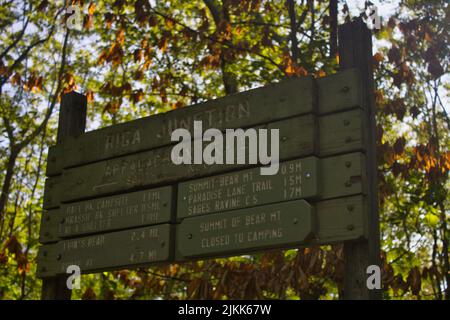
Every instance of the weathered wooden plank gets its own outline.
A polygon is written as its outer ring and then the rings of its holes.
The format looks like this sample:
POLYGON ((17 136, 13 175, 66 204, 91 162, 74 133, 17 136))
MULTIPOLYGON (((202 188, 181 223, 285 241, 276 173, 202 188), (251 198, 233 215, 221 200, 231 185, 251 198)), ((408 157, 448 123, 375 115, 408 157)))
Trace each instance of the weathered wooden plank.
POLYGON ((59 241, 60 239, 57 232, 59 223, 59 209, 53 209, 51 210, 45 211, 42 213, 40 226, 40 230, 39 243, 49 243, 59 241))
POLYGON ((358 194, 367 192, 366 188, 367 178, 365 172, 365 156, 361 153, 356 152, 327 158, 320 160, 320 173, 319 175, 321 180, 320 189, 320 199, 326 199, 335 198, 358 194))
POLYGON ((367 214, 367 208, 364 195, 358 195, 343 198, 321 201, 316 204, 317 222, 317 238, 314 242, 321 244, 329 244, 342 241, 355 240, 366 236, 366 223, 365 218, 367 214))
POLYGON ((54 145, 49 147, 47 159, 46 174, 46 176, 53 176, 57 175, 61 173, 63 168, 65 154, 64 153, 64 143, 59 143, 61 144, 54 145))
POLYGON ((61 241, 54 244, 45 245, 40 248, 38 256, 38 260, 39 266, 37 272, 38 277, 43 278, 66 273, 68 265, 76 265, 80 267, 82 273, 89 273, 102 270, 109 270, 135 266, 152 264, 159 262, 169 262, 172 258, 173 227, 168 224, 159 225, 116 232, 101 234, 61 241))
MULTIPOLYGON (((57 205, 58 201, 69 201, 127 191, 179 181, 196 178, 238 169, 243 169, 247 165, 174 165, 170 158, 171 146, 161 148, 69 169, 64 171, 64 185, 58 187, 53 194, 45 194, 53 199, 53 203, 46 201, 44 203, 45 208, 51 208, 57 205), (64 192, 61 198, 58 194, 59 190, 64 192)), ((322 128, 319 139, 313 138, 316 134, 317 126, 317 118, 311 115, 307 115, 288 119, 268 124, 266 128, 280 128, 280 160, 286 160, 315 154, 318 148, 318 155, 364 150, 362 132, 362 126, 358 124, 357 115, 359 111, 358 109, 341 113, 326 115, 322 120, 322 128), (346 114, 351 124, 346 126, 346 114), (329 125, 329 130, 324 130, 324 124, 329 125), (325 141, 323 148, 319 141, 325 141)))
POLYGON ((170 186, 154 189, 150 189, 129 193, 66 204, 62 204, 60 209, 53 210, 52 214, 44 213, 41 225, 41 233, 40 242, 45 243, 57 241, 63 238, 72 237, 78 235, 97 233, 102 232, 157 224, 170 222, 173 211, 174 198, 173 188, 170 186))
POLYGON ((315 80, 311 77, 289 79, 278 83, 251 90, 168 112, 88 132, 49 149, 49 159, 55 159, 48 163, 47 175, 52 176, 60 173, 62 168, 87 163, 172 144, 170 137, 173 130, 179 128, 191 129, 194 120, 201 120, 205 129, 211 127, 223 130, 227 128, 244 128, 308 113, 314 113, 317 105, 317 93, 315 80))
POLYGON ((323 116, 319 118, 320 156, 322 157, 337 154, 361 150, 364 150, 364 136, 365 124, 362 110, 358 108, 350 111, 337 113, 327 116, 323 116))
POLYGON ((326 199, 364 193, 365 177, 365 159, 362 153, 352 153, 319 160, 314 157, 293 160, 280 163, 280 169, 276 175, 268 176, 260 176, 258 167, 200 179, 185 182, 178 184, 177 219, 182 219, 188 217, 249 207, 297 199, 326 199))
POLYGON ((319 97, 318 100, 318 108, 319 114, 326 114, 356 107, 361 107, 363 106, 360 76, 357 69, 346 69, 335 74, 317 79, 319 97))
POLYGON ((55 176, 53 177, 47 178, 45 182, 43 200, 43 208, 47 210, 50 209, 57 208, 60 204, 62 196, 61 195, 62 177, 60 176, 55 176))
POLYGON ((296 199, 319 197, 319 160, 315 156, 281 163, 277 175, 260 175, 259 168, 248 169, 182 183, 178 185, 177 219, 206 214, 231 210, 296 199))
MULTIPOLYGON (((190 260, 200 258, 205 259, 213 257, 249 254, 261 250, 266 250, 276 247, 286 249, 299 246, 306 246, 314 244, 330 244, 338 242, 354 240, 367 237, 367 223, 365 219, 367 215, 367 204, 363 195, 347 197, 317 202, 314 206, 310 206, 305 200, 298 200, 251 208, 243 209, 197 217, 191 217, 184 219, 176 228, 176 261, 190 260), (294 226, 292 217, 303 216, 305 210, 313 212, 313 225, 314 235, 294 244, 288 243, 294 226), (274 235, 275 241, 272 237, 268 242, 261 241, 248 242, 248 235, 254 234, 259 231, 262 236, 274 235), (280 221, 273 221, 269 218, 279 211, 280 221), (280 231, 281 237, 276 238, 276 231, 280 231), (283 231, 279 230, 280 226, 284 227, 283 231), (238 235, 244 232, 244 236, 238 235)), ((296 230, 298 238, 302 238, 303 229, 296 230)))
POLYGON ((315 215, 313 207, 304 200, 296 200, 287 202, 250 208, 235 210, 228 212, 188 218, 183 220, 177 227, 176 243, 177 259, 204 258, 245 254, 260 250, 265 250, 273 248, 286 248, 298 246, 305 243, 315 235, 315 215))

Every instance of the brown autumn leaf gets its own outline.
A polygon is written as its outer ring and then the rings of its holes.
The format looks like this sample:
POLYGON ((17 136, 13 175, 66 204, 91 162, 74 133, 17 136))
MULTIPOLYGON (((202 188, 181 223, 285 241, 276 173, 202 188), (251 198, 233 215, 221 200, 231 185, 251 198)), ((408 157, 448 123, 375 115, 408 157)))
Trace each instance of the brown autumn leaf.
POLYGON ((114 20, 114 16, 113 14, 108 12, 109 13, 105 13, 104 17, 106 28, 106 29, 110 29, 114 20))
POLYGON ((410 109, 410 113, 413 118, 416 119, 417 117, 420 113, 420 111, 418 107, 416 106, 412 106, 410 109))
POLYGON ((91 2, 89 5, 88 10, 88 14, 91 16, 95 13, 96 5, 94 2, 91 2))
POLYGON ((407 283, 410 285, 411 291, 415 296, 419 295, 421 288, 421 275, 420 271, 418 267, 413 267, 410 271, 408 276, 407 283))
POLYGON ((115 300, 115 292, 112 290, 108 288, 107 288, 104 293, 103 299, 106 300, 115 300))
POLYGON ((135 1, 135 10, 136 20, 140 26, 144 26, 146 21, 147 21, 148 15, 149 6, 149 2, 145 0, 139 0, 135 1))
POLYGON ((0 252, 0 265, 5 264, 8 262, 8 257, 5 252, 0 252))
POLYGON ((397 295, 399 290, 401 290, 404 292, 407 290, 408 286, 407 282, 405 282, 400 274, 397 274, 394 278, 390 283, 390 287, 393 289, 394 293, 394 295, 397 295))
POLYGON ((113 7, 119 10, 121 10, 126 2, 126 0, 117 0, 113 3, 113 7))
POLYGON ((378 68, 379 67, 381 62, 383 61, 384 57, 380 52, 378 52, 373 56, 374 66, 378 68))
POLYGON ((128 82, 124 83, 121 87, 121 91, 124 92, 128 92, 132 91, 132 87, 130 83, 128 82))
POLYGON ((158 24, 158 20, 156 16, 154 15, 150 15, 148 19, 149 26, 153 27, 157 25, 158 24))
POLYGON ((7 75, 9 70, 6 66, 0 65, 0 76, 7 75))
POLYGON ((406 106, 403 99, 401 98, 397 98, 393 100, 391 104, 392 112, 393 113, 395 114, 398 120, 402 121, 406 112, 406 106))
POLYGON ((401 60, 401 53, 399 49, 394 44, 388 52, 388 56, 389 62, 397 64, 399 64, 401 60))
POLYGON ((158 48, 163 52, 165 52, 167 50, 168 44, 168 40, 167 36, 163 36, 158 42, 158 48))
POLYGON ((136 70, 136 73, 135 71, 133 79, 139 81, 143 79, 144 78, 144 74, 142 70, 136 70))
POLYGON ((324 77, 326 76, 326 72, 322 70, 319 70, 317 74, 315 75, 319 78, 324 77))
POLYGON ((148 70, 151 65, 153 60, 149 57, 147 57, 144 63, 141 68, 143 71, 148 70))
POLYGON ((19 73, 15 73, 11 79, 12 80, 10 80, 13 85, 20 85, 22 81, 21 78, 20 74, 19 73))
POLYGON ((169 30, 173 29, 174 25, 174 23, 173 19, 167 18, 165 18, 164 21, 165 27, 169 30))
POLYGON ((388 28, 392 29, 396 27, 397 22, 395 17, 391 16, 393 17, 390 17, 387 24, 388 28))
POLYGON ((94 94, 93 90, 90 90, 90 89, 86 91, 86 96, 88 104, 89 103, 93 101, 94 99, 94 94))
POLYGON ((405 173, 407 174, 409 170, 408 170, 407 166, 396 161, 395 161, 392 166, 392 172, 395 177, 398 177, 401 173, 405 179, 405 173))
POLYGON ((141 49, 136 49, 136 51, 135 49, 133 53, 134 61, 134 62, 138 62, 142 60, 143 56, 144 56, 141 49))
POLYGON ((172 105, 172 109, 176 109, 180 108, 184 106, 184 103, 182 101, 178 101, 172 105))
POLYGON ((445 72, 439 61, 435 58, 433 60, 429 62, 428 69, 428 71, 431 75, 433 79, 436 79, 442 76, 444 73, 445 72))
POLYGON ((47 0, 42 0, 44 1, 40 1, 42 2, 38 5, 37 10, 38 11, 42 12, 43 11, 48 7, 49 1, 47 0))
POLYGON ((167 103, 167 96, 166 89, 164 87, 160 87, 159 91, 160 97, 163 103, 167 103))
POLYGON ((297 284, 300 291, 306 291, 308 290, 310 286, 307 275, 306 274, 302 269, 302 268, 299 267, 297 270, 297 284))
POLYGON ((139 102, 143 99, 144 95, 143 91, 144 90, 140 89, 136 91, 132 94, 132 99, 134 103, 138 103, 139 102))
POLYGON ((93 16, 91 15, 85 15, 83 21, 83 28, 87 30, 88 30, 92 27, 93 23, 93 16))
POLYGON ((125 37, 125 30, 124 28, 120 28, 117 33, 116 35, 116 39, 117 43, 118 43, 122 46, 124 45, 125 37))
POLYGON ((403 154, 406 143, 406 139, 403 137, 399 137, 394 144, 394 152, 398 155, 399 155, 403 154))
POLYGON ((16 255, 19 255, 22 251, 22 245, 21 245, 16 237, 17 236, 12 235, 6 242, 4 246, 8 249, 8 251, 16 255))
POLYGON ((82 295, 81 299, 84 300, 94 300, 96 299, 96 295, 94 291, 91 287, 88 287, 82 295))
POLYGON ((20 253, 20 254, 17 255, 16 253, 15 257, 17 262, 17 266, 19 274, 28 273, 30 270, 30 263, 24 253, 20 253))

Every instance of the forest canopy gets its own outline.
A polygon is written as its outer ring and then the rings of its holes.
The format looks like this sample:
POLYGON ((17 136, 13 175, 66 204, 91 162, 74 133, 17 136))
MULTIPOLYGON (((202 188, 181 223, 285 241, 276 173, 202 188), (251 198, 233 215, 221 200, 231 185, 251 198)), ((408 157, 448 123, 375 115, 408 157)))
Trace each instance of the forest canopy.
MULTIPOLYGON (((372 4, 368 1, 332 0, 198 0, 191 1, 115 0, 86 1, 0 0, 0 254, 0 299, 40 299, 41 280, 36 278, 36 263, 48 148, 56 143, 59 107, 62 95, 75 90, 87 96, 87 131, 183 107, 294 77, 312 76, 319 78, 336 73, 339 67, 338 25, 364 14, 372 4), (79 20, 66 8, 71 5, 80 10, 79 20)), ((373 28, 373 56, 377 126, 377 142, 382 261, 383 299, 450 299, 450 202, 449 33, 450 11, 448 1, 397 0, 394 7, 390 1, 375 1, 381 17, 380 29, 373 28)), ((82 277, 80 290, 74 290, 73 297, 84 299, 263 299, 337 299, 343 284, 343 245, 333 245, 274 251, 254 255, 101 273, 82 277)))

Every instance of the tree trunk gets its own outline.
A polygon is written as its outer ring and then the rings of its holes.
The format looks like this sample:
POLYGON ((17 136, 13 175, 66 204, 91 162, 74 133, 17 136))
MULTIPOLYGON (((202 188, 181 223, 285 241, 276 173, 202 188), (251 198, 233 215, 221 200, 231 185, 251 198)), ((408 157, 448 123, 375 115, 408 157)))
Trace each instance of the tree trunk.
POLYGON ((6 222, 6 212, 11 184, 14 173, 15 164, 20 151, 14 146, 12 146, 10 154, 7 161, 7 167, 5 176, 0 197, 0 218, 1 222, 0 231, 0 239, 3 239, 2 235, 3 235, 5 220, 6 222))

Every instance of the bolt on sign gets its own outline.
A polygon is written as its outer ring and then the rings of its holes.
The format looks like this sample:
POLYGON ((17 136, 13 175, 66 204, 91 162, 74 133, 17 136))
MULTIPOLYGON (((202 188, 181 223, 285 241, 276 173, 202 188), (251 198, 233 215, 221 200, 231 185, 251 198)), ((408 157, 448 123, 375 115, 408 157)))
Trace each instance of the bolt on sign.
POLYGON ((161 114, 139 119, 70 137, 50 148, 40 236, 41 246, 38 257, 38 275, 43 278, 64 274, 68 265, 78 265, 83 273, 87 273, 149 265, 246 254, 277 248, 283 249, 361 239, 367 237, 366 126, 360 76, 356 69, 348 69, 333 75, 318 79, 310 77, 297 78, 161 114), (183 128, 192 133, 194 121, 202 121, 203 130, 214 128, 224 133, 228 129, 277 129, 279 133, 279 169, 274 175, 260 175, 261 164, 241 163, 217 164, 174 164, 171 159, 171 151, 175 144, 170 135, 175 129, 183 128))

